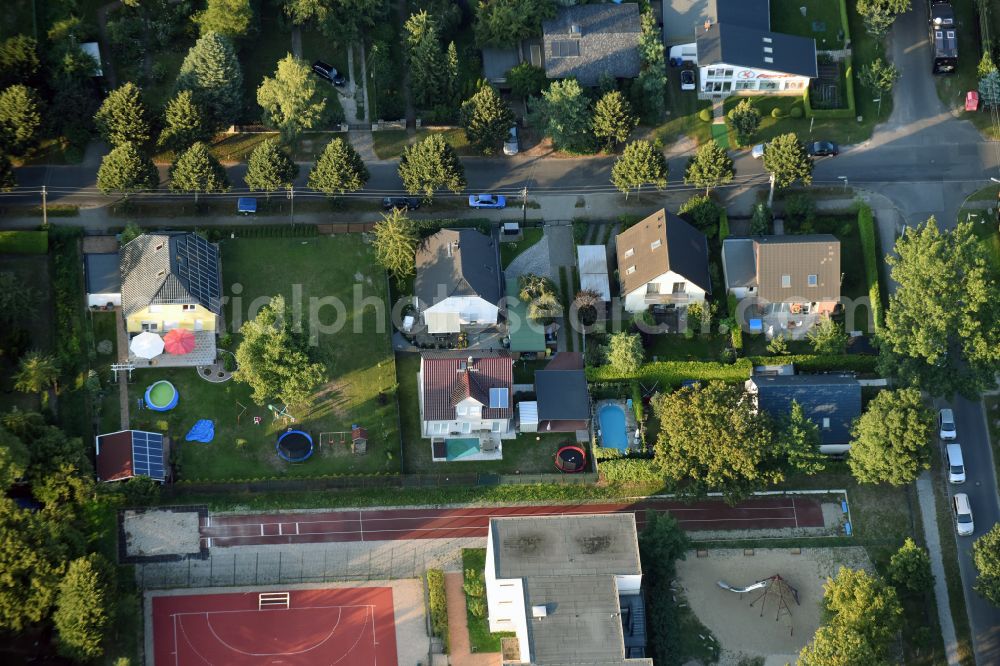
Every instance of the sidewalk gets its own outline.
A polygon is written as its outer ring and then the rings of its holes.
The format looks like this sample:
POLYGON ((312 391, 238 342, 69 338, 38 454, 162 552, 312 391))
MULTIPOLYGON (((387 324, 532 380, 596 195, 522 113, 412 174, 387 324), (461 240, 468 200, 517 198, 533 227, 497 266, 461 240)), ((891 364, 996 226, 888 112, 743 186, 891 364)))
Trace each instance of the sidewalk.
POLYGON ((957 647, 957 641, 953 619, 951 615, 949 599, 941 549, 941 544, 936 517, 935 497, 930 472, 924 471, 916 482, 921 519, 930 560, 932 573, 934 578, 934 593, 939 621, 946 654, 948 666, 960 666, 957 647))
POLYGON ((445 582, 449 630, 449 661, 452 666, 499 666, 502 662, 500 653, 480 654, 472 654, 468 632, 466 602, 463 586, 463 573, 444 573, 445 582))

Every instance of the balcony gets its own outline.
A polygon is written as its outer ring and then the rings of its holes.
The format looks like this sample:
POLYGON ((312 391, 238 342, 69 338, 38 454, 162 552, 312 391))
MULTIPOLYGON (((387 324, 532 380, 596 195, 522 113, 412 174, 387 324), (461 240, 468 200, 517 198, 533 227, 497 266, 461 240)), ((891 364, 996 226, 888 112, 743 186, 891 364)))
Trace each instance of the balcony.
POLYGON ((685 293, 673 293, 669 294, 647 294, 643 297, 646 305, 671 305, 684 306, 696 300, 689 294, 685 293))

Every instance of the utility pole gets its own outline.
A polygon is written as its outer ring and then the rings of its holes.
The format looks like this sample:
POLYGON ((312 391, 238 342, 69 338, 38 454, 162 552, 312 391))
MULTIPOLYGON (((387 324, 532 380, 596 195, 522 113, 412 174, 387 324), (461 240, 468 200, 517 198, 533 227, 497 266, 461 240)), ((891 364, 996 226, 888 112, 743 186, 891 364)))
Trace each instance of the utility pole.
POLYGON ((527 188, 526 186, 522 188, 522 228, 526 226, 526 215, 527 193, 527 188))
POLYGON ((290 219, 292 224, 294 225, 294 185, 290 184, 288 187, 288 197, 287 197, 290 201, 290 219))
POLYGON ((41 193, 42 197, 43 223, 43 228, 48 228, 47 215, 47 193, 46 186, 42 184, 42 189, 41 193))

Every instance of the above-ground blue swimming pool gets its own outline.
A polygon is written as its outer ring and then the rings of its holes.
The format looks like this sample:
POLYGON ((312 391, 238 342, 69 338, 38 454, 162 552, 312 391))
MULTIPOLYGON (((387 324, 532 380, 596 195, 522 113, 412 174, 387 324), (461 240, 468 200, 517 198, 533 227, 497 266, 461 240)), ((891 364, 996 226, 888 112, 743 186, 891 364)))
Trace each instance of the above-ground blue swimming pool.
POLYGON ((607 404, 600 408, 598 415, 598 421, 601 433, 600 442, 601 446, 608 448, 613 448, 625 451, 628 447, 628 435, 626 427, 626 416, 622 407, 614 404, 607 404))

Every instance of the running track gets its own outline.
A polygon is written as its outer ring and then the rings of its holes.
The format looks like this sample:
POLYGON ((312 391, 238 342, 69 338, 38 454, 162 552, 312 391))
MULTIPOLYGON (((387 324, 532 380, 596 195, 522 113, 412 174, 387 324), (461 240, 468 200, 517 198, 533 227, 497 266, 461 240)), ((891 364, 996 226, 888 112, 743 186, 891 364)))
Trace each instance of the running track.
POLYGON ((721 501, 684 502, 665 500, 652 500, 626 504, 602 504, 436 509, 347 510, 320 513, 305 513, 218 515, 201 518, 200 531, 203 546, 212 547, 370 541, 472 537, 486 537, 489 519, 493 517, 634 512, 639 530, 643 528, 645 512, 651 510, 673 514, 685 530, 717 530, 822 527, 824 523, 820 503, 812 498, 773 497, 749 500, 733 508, 721 501))

